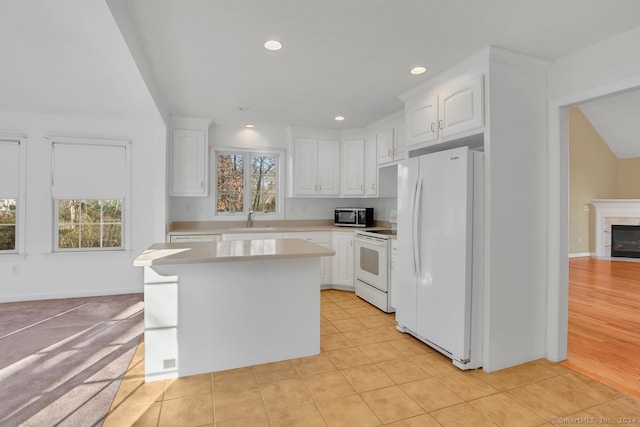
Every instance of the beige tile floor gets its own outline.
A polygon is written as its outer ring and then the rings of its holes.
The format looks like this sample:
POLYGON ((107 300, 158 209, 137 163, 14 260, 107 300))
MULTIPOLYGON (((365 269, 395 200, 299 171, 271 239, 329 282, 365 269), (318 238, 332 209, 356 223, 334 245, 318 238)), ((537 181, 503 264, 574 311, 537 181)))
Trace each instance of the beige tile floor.
POLYGON ((632 425, 640 423, 640 401, 557 364, 540 360, 489 374, 481 370, 460 371, 446 358, 412 337, 395 330, 394 315, 384 314, 349 292, 322 290, 321 353, 317 356, 149 383, 143 381, 143 342, 139 347, 114 401, 104 427, 133 425, 148 426, 375 426, 478 426, 489 425, 512 426, 617 424, 632 425))

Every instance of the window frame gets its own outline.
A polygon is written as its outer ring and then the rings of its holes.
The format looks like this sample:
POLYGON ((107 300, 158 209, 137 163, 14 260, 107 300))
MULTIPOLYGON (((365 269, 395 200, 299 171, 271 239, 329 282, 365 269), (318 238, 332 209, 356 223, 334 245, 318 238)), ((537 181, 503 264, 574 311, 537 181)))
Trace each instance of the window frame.
MULTIPOLYGON (((14 250, 0 250, 0 256, 20 255, 24 255, 26 244, 25 240, 26 232, 26 212, 25 208, 26 204, 26 141, 27 137, 24 135, 0 133, 0 142, 18 143, 19 160, 18 173, 19 187, 16 202, 15 246, 14 250)), ((0 194, 0 198, 5 198, 0 194)))
POLYGON ((212 198, 212 206, 214 215, 217 220, 236 220, 246 218, 250 209, 250 202, 243 203, 243 211, 234 213, 230 212, 217 212, 218 183, 218 155, 241 155, 244 157, 243 162, 244 169, 243 174, 243 200, 247 201, 251 201, 251 186, 246 184, 251 181, 251 164, 250 160, 251 156, 268 156, 276 158, 276 211, 271 213, 255 212, 251 215, 256 219, 284 219, 284 190, 285 192, 283 172, 284 171, 283 162, 285 158, 284 151, 280 150, 266 149, 249 149, 230 147, 217 147, 212 151, 212 156, 211 160, 213 173, 211 178, 212 198))
POLYGON ((96 137, 71 137, 49 136, 51 151, 51 186, 52 220, 53 224, 52 229, 52 253, 79 253, 102 252, 122 252, 131 250, 131 208, 132 164, 131 141, 125 140, 94 138, 96 137), (55 161, 54 156, 54 145, 56 143, 86 146, 95 146, 122 147, 125 151, 125 185, 123 199, 120 199, 122 204, 121 210, 122 214, 121 219, 121 247, 113 247, 59 248, 59 211, 58 200, 76 200, 80 201, 103 200, 108 199, 92 198, 86 198, 82 199, 76 198, 55 198, 53 190, 55 161))

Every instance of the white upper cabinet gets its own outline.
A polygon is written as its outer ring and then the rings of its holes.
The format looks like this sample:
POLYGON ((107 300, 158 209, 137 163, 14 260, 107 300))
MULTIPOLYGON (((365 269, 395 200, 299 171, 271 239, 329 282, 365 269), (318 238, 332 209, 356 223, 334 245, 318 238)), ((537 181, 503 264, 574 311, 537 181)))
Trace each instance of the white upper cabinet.
POLYGON ((294 155, 294 191, 296 195, 315 195, 317 188, 317 140, 308 138, 296 138, 294 145, 295 154, 294 155))
POLYGON ((408 105, 406 109, 406 123, 408 124, 407 137, 407 144, 410 146, 421 143, 430 141, 437 140, 438 136, 438 94, 430 93, 424 96, 424 100, 418 102, 412 105, 408 105))
POLYGON ((394 137, 393 129, 389 129, 382 132, 377 135, 377 152, 378 164, 385 164, 393 162, 394 137))
POLYGON ((365 174, 364 170, 365 150, 365 143, 364 139, 355 139, 351 140, 346 140, 342 141, 342 196, 361 196, 365 194, 364 181, 365 174))
POLYGON ((171 156, 171 169, 170 196, 198 196, 203 197, 208 195, 208 153, 207 130, 174 128, 172 134, 171 156))
POLYGON ((468 131, 482 128, 484 123, 483 106, 483 80, 481 75, 465 83, 454 85, 447 85, 439 92, 439 127, 440 139, 456 134, 468 131))
POLYGON ((364 178, 365 196, 372 197, 378 197, 378 175, 377 152, 377 141, 375 136, 371 136, 366 138, 364 146, 364 178))
POLYGON ((293 188, 294 195, 301 196, 340 195, 340 188, 339 174, 340 144, 338 140, 329 140, 301 137, 296 137, 294 141, 293 152, 294 171, 293 188))
POLYGON ((337 140, 326 140, 320 139, 318 142, 317 160, 318 164, 317 168, 318 172, 318 194, 323 195, 340 195, 340 142, 337 140))
POLYGON ((483 76, 479 75, 467 81, 446 83, 433 90, 405 102, 405 118, 407 126, 407 148, 412 149, 426 146, 469 135, 483 130, 484 123, 483 82, 483 76))
POLYGON ((394 161, 402 160, 406 158, 406 130, 405 126, 399 126, 394 128, 394 161))
POLYGON ((388 129, 377 134, 377 160, 378 165, 385 165, 390 164, 405 158, 406 147, 404 126, 400 126, 388 129))

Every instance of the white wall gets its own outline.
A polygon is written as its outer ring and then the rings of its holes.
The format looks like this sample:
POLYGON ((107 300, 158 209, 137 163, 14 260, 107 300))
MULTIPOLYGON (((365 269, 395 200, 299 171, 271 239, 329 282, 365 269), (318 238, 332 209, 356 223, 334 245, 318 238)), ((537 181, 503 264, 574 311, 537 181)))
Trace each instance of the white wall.
POLYGON ((640 27, 633 30, 603 41, 585 49, 570 54, 554 62, 548 74, 548 87, 547 94, 550 101, 581 92, 595 90, 599 87, 614 82, 620 82, 637 77, 640 73, 640 27))
POLYGON ((547 357, 552 360, 562 360, 567 358, 568 306, 568 113, 567 107, 610 94, 640 87, 640 57, 637 53, 640 45, 640 27, 571 54, 554 62, 548 74, 547 98, 549 103, 548 120, 549 125, 547 174, 548 178, 548 227, 547 268, 548 274, 547 307, 547 357))
POLYGON ((132 267, 132 261, 152 243, 164 240, 166 188, 165 184, 166 130, 164 125, 130 121, 4 112, 0 112, 0 132, 26 135, 26 232, 25 253, 21 255, 0 255, 0 302, 24 300, 142 292, 142 269, 132 267), (51 197, 51 143, 43 137, 48 135, 86 137, 128 140, 132 142, 131 225, 131 250, 106 253, 52 253, 53 239, 53 205, 51 197))

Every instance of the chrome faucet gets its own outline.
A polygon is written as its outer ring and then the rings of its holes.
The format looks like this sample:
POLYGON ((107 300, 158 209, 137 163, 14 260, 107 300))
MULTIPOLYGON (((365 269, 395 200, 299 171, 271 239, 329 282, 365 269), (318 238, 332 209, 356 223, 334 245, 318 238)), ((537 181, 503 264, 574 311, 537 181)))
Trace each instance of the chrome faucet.
POLYGON ((251 228, 252 226, 252 216, 254 212, 255 211, 250 210, 248 213, 247 222, 246 226, 247 228, 251 228))

